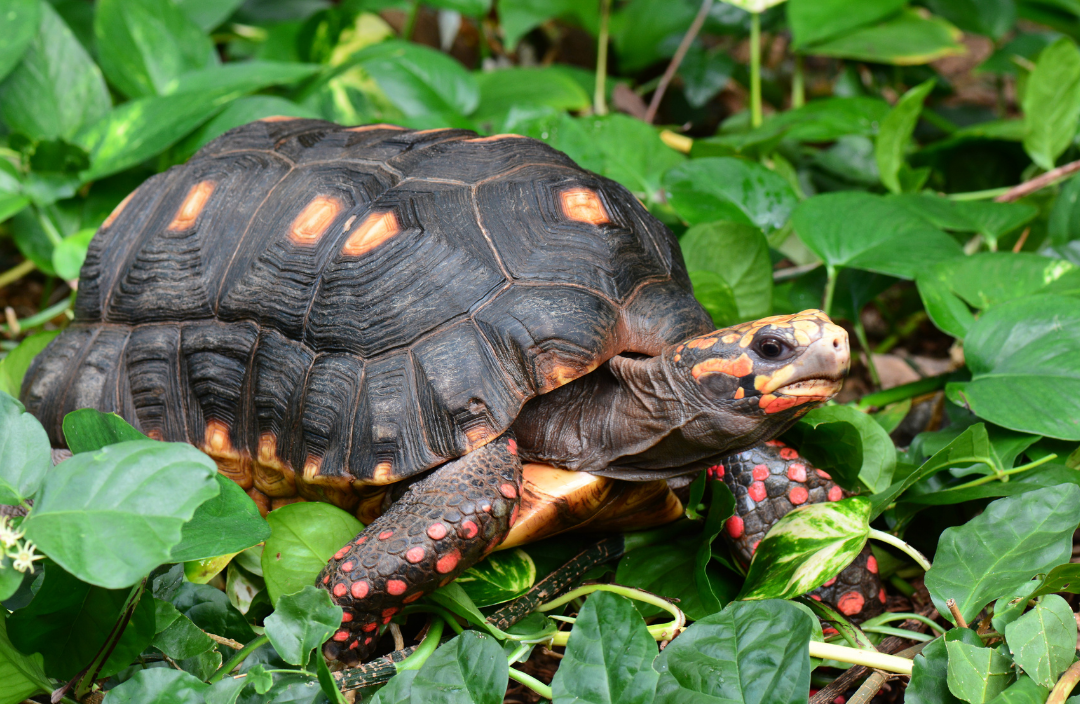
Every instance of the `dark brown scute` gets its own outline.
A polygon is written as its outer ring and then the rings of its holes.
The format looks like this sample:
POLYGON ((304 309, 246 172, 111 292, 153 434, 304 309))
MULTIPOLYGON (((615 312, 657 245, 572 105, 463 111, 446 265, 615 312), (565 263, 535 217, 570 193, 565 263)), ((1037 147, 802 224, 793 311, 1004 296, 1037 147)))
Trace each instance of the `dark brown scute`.
POLYGON ((566 156, 535 140, 514 138, 472 141, 477 135, 465 130, 414 131, 377 127, 352 130, 312 119, 252 123, 224 134, 191 160, 145 182, 90 246, 72 326, 36 362, 22 394, 59 446, 62 414, 82 404, 117 411, 156 437, 207 446, 211 435, 238 472, 279 500, 297 475, 307 475, 295 490, 317 499, 316 484, 342 492, 350 481, 386 484, 480 447, 510 426, 526 399, 565 384, 623 350, 655 355, 662 346, 708 329, 708 316, 695 302, 674 238, 621 185, 577 168, 566 156), (571 189, 595 198, 606 219, 568 217, 559 195, 571 189))

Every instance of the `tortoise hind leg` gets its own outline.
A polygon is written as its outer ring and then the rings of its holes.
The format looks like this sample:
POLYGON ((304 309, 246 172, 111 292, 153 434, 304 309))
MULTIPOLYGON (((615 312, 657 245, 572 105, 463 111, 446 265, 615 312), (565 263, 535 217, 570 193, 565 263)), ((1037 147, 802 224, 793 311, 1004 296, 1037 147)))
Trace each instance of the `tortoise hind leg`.
POLYGON ((316 585, 330 592, 334 601, 345 610, 341 627, 322 647, 325 656, 352 665, 369 657, 376 647, 379 626, 386 624, 401 607, 448 583, 499 545, 516 519, 521 488, 521 466, 513 436, 508 432, 483 447, 443 465, 413 485, 355 539, 339 550, 319 575, 316 585))

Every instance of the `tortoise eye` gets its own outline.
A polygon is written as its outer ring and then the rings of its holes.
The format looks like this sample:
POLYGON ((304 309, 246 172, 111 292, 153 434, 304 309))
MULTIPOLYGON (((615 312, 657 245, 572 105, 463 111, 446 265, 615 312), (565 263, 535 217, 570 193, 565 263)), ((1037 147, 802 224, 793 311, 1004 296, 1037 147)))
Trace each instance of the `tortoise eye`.
POLYGON ((774 337, 766 337, 759 340, 755 346, 758 353, 765 359, 778 359, 786 355, 790 350, 789 346, 782 341, 774 337))

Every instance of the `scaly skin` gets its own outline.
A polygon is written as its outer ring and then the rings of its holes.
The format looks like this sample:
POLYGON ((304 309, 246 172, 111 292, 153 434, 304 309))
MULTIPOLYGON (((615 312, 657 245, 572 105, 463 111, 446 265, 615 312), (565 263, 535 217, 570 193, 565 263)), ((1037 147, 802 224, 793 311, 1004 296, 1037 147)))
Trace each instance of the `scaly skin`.
MULTIPOLYGON (((816 469, 794 449, 777 440, 772 440, 743 452, 726 457, 721 464, 715 465, 707 470, 710 477, 723 480, 736 496, 736 514, 726 524, 725 535, 742 560, 748 565, 759 542, 780 518, 798 506, 827 501, 838 501, 848 495, 826 472, 816 469)), ((811 597, 830 604, 852 621, 861 622, 882 612, 886 600, 875 559, 867 545, 851 564, 812 593, 811 597)))
POLYGON ((509 432, 477 450, 441 466, 409 488, 390 509, 334 555, 317 579, 317 586, 327 590, 344 612, 341 628, 322 646, 324 655, 351 665, 371 657, 378 641, 379 627, 388 623, 401 607, 448 583, 493 550, 504 538, 516 519, 521 492, 521 466, 513 436, 509 432))

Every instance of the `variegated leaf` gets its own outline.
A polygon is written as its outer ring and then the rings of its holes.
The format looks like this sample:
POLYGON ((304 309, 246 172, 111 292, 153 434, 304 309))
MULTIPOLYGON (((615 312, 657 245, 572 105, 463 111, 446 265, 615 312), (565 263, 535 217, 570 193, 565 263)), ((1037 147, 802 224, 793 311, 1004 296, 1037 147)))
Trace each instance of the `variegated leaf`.
POLYGON ((494 553, 478 564, 465 571, 456 581, 479 608, 504 602, 522 595, 531 588, 536 578, 536 567, 531 557, 524 550, 516 549, 494 553))
POLYGON ((848 565, 862 550, 868 536, 871 505, 864 497, 851 497, 838 502, 809 505, 790 512, 776 523, 757 547, 740 598, 744 600, 756 600, 776 598, 790 598, 810 591, 827 581, 848 565))

